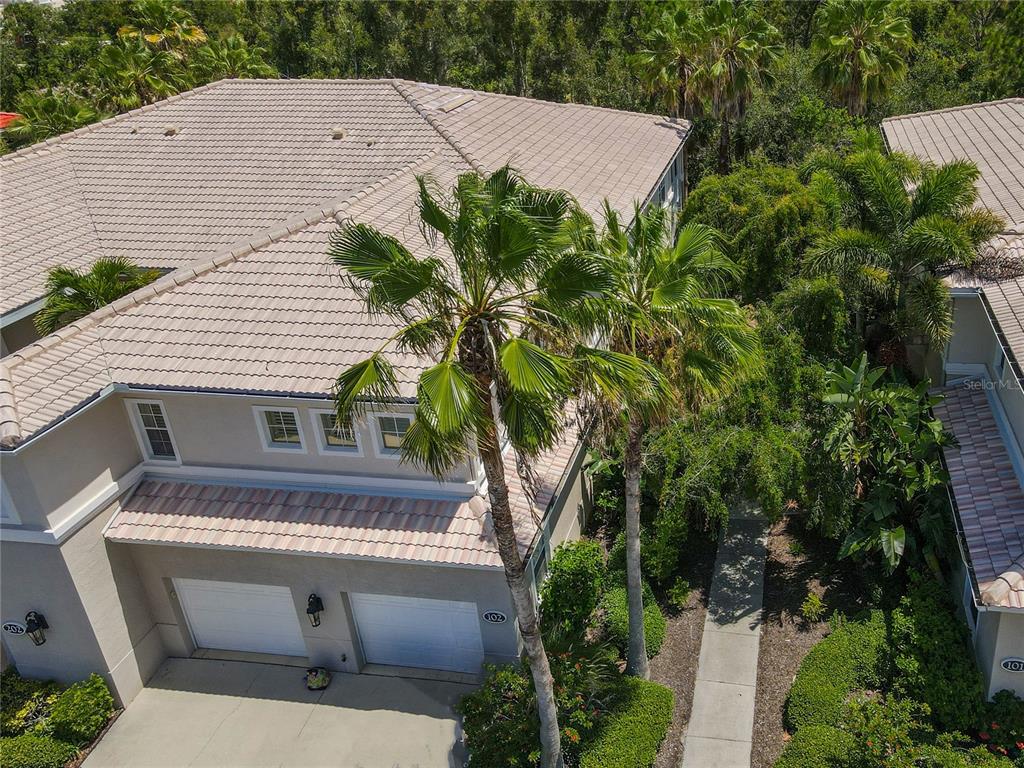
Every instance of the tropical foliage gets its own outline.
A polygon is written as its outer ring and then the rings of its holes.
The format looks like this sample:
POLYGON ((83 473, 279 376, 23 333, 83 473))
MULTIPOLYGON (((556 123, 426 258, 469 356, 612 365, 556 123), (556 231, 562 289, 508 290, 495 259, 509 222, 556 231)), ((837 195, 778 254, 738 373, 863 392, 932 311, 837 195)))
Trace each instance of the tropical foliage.
POLYGON ((140 268, 127 258, 121 257, 99 258, 86 272, 67 267, 56 267, 49 272, 46 282, 43 308, 35 316, 36 329, 42 334, 50 333, 150 283, 160 275, 159 271, 140 268))
POLYGON ((17 108, 19 116, 7 129, 7 134, 17 140, 32 143, 43 140, 49 137, 69 132, 99 119, 100 115, 87 101, 67 92, 54 91, 35 93, 27 93, 19 100, 17 108))

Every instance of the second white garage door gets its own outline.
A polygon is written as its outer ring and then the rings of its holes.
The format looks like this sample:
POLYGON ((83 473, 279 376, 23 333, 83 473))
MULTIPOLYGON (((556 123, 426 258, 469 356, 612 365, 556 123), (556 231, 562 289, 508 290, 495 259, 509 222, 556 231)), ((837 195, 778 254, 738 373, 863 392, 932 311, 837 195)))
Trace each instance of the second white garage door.
POLYGON ((285 587, 189 579, 174 579, 175 588, 191 629, 197 647, 306 657, 307 653, 291 591, 285 587))
POLYGON ((483 648, 475 603, 359 593, 351 593, 350 598, 365 660, 370 663, 477 673, 483 662, 483 648))

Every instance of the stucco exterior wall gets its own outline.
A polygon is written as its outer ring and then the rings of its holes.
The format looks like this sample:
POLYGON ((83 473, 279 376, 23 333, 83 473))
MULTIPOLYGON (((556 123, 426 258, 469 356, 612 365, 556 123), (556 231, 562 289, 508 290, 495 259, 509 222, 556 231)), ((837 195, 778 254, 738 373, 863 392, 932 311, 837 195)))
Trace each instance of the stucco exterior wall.
POLYGON ((1009 657, 1024 658, 1024 612, 998 611, 991 610, 980 613, 975 640, 975 647, 977 659, 987 684, 987 696, 991 697, 1000 690, 1011 690, 1018 696, 1024 697, 1024 673, 1007 671, 1001 668, 1001 661, 1009 657))
POLYGON ((166 656, 131 557, 102 539, 101 530, 113 511, 107 509, 95 516, 60 546, 3 541, 1 555, 3 616, 19 620, 31 609, 43 613, 50 625, 45 645, 36 647, 24 635, 7 640, 12 660, 23 675, 73 682, 95 672, 104 675, 122 704, 131 701, 166 656))
MULTIPOLYGON (((333 474, 347 474, 371 477, 393 477, 433 481, 432 476, 408 463, 400 462, 397 458, 380 456, 376 453, 372 429, 376 429, 367 416, 357 420, 356 427, 362 455, 336 454, 321 455, 318 451, 312 413, 318 410, 331 410, 331 400, 315 400, 208 395, 192 393, 139 393, 125 393, 124 400, 153 399, 162 401, 183 465, 333 474), (297 410, 303 438, 303 450, 265 451, 253 406, 275 407, 297 410)), ((461 467, 452 472, 451 480, 469 481, 472 477, 469 467, 461 467)), ((412 413, 409 406, 395 406, 386 412, 412 413)))
POLYGON ((0 355, 5 356, 18 350, 39 339, 40 337, 34 326, 34 314, 5 326, 0 333, 2 340, 2 349, 0 349, 0 355))
POLYGON ((996 339, 981 299, 977 296, 957 296, 953 303, 953 333, 945 354, 947 363, 960 364, 988 365, 992 362, 997 348, 996 339))
POLYGON ((136 466, 142 458, 123 404, 115 397, 108 397, 27 445, 16 453, 0 452, 0 473, 23 526, 43 530, 59 524, 136 466))
POLYGON ((991 371, 995 385, 995 391, 1003 408, 1012 436, 1020 450, 1024 452, 1024 393, 1016 379, 1010 366, 1006 365, 1001 376, 996 377, 995 372, 991 371))
POLYGON ((486 663, 510 663, 517 657, 518 643, 511 600, 501 569, 474 569, 324 557, 229 551, 174 546, 121 544, 113 546, 131 552, 168 656, 188 656, 195 650, 171 579, 178 578, 202 579, 288 587, 291 591, 311 663, 350 672, 358 672, 361 656, 346 595, 355 592, 462 601, 476 603, 486 663), (320 595, 324 605, 320 627, 312 627, 304 614, 309 593, 320 595), (482 620, 481 613, 497 609, 510 618, 504 624, 492 624, 482 620))

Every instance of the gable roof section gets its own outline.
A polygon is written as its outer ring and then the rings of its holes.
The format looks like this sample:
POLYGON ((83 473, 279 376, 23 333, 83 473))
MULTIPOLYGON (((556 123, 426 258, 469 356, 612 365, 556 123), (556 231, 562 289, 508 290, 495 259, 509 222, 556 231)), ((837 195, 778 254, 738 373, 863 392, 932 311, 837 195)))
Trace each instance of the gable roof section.
POLYGON ((985 389, 976 380, 937 390, 944 397, 934 410, 946 428, 955 434, 960 445, 945 448, 944 452, 951 479, 951 486, 982 604, 1024 609, 1024 493, 994 415, 985 389))
POLYGON ((101 122, 0 158, 0 179, 6 192, 23 196, 18 216, 6 216, 0 235, 0 313, 6 313, 40 297, 47 269, 61 263, 84 267, 103 255, 124 255, 147 267, 176 268, 220 251, 307 210, 350 196, 440 148, 454 148, 470 168, 484 173, 512 159, 533 183, 570 189, 592 213, 606 196, 627 208, 633 194, 647 195, 686 135, 688 124, 646 115, 574 105, 555 104, 394 80, 224 80, 101 122), (68 250, 59 238, 43 237, 58 220, 73 238, 68 250), (437 108, 470 92, 473 98, 461 108, 447 113, 437 108))
MULTIPOLYGON (((325 397, 342 368, 366 357, 395 331, 387 320, 366 316, 364 304, 326 261, 328 237, 342 218, 370 223, 399 239, 420 256, 427 251, 416 217, 416 175, 427 174, 448 187, 459 174, 485 165, 440 124, 430 128, 437 141, 416 146, 423 153, 386 175, 352 193, 327 200, 186 265, 142 289, 5 358, 0 369, 0 445, 9 448, 51 427, 109 386, 325 397)), ((565 177, 561 168, 538 166, 530 181, 547 186, 566 179, 570 192, 594 205, 613 192, 622 201, 647 198, 683 142, 680 126, 654 117, 590 108, 570 108, 565 120, 578 122, 563 151, 576 147, 573 162, 590 170, 565 177), (606 156, 591 154, 580 138, 596 113, 612 115, 625 126, 617 136, 636 161, 608 165, 606 156)), ((402 396, 414 397, 416 378, 428 361, 393 353, 402 396)), ((543 131, 520 143, 523 147, 544 146, 543 131)), ((404 101, 409 84, 386 83, 404 101)), ((515 126, 504 128, 514 145, 515 126)), ((615 141, 610 131, 604 140, 609 148, 615 141)), ((275 94, 283 81, 269 81, 275 94)))

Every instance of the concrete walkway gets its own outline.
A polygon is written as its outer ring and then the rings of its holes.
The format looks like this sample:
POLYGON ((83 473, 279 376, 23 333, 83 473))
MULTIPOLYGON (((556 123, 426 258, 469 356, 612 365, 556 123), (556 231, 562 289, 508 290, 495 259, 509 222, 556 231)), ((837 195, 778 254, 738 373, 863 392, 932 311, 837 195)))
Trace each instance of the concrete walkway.
POLYGON ((728 531, 719 545, 703 633, 691 714, 684 740, 682 768, 750 768, 766 550, 766 523, 755 510, 730 519, 728 531))

